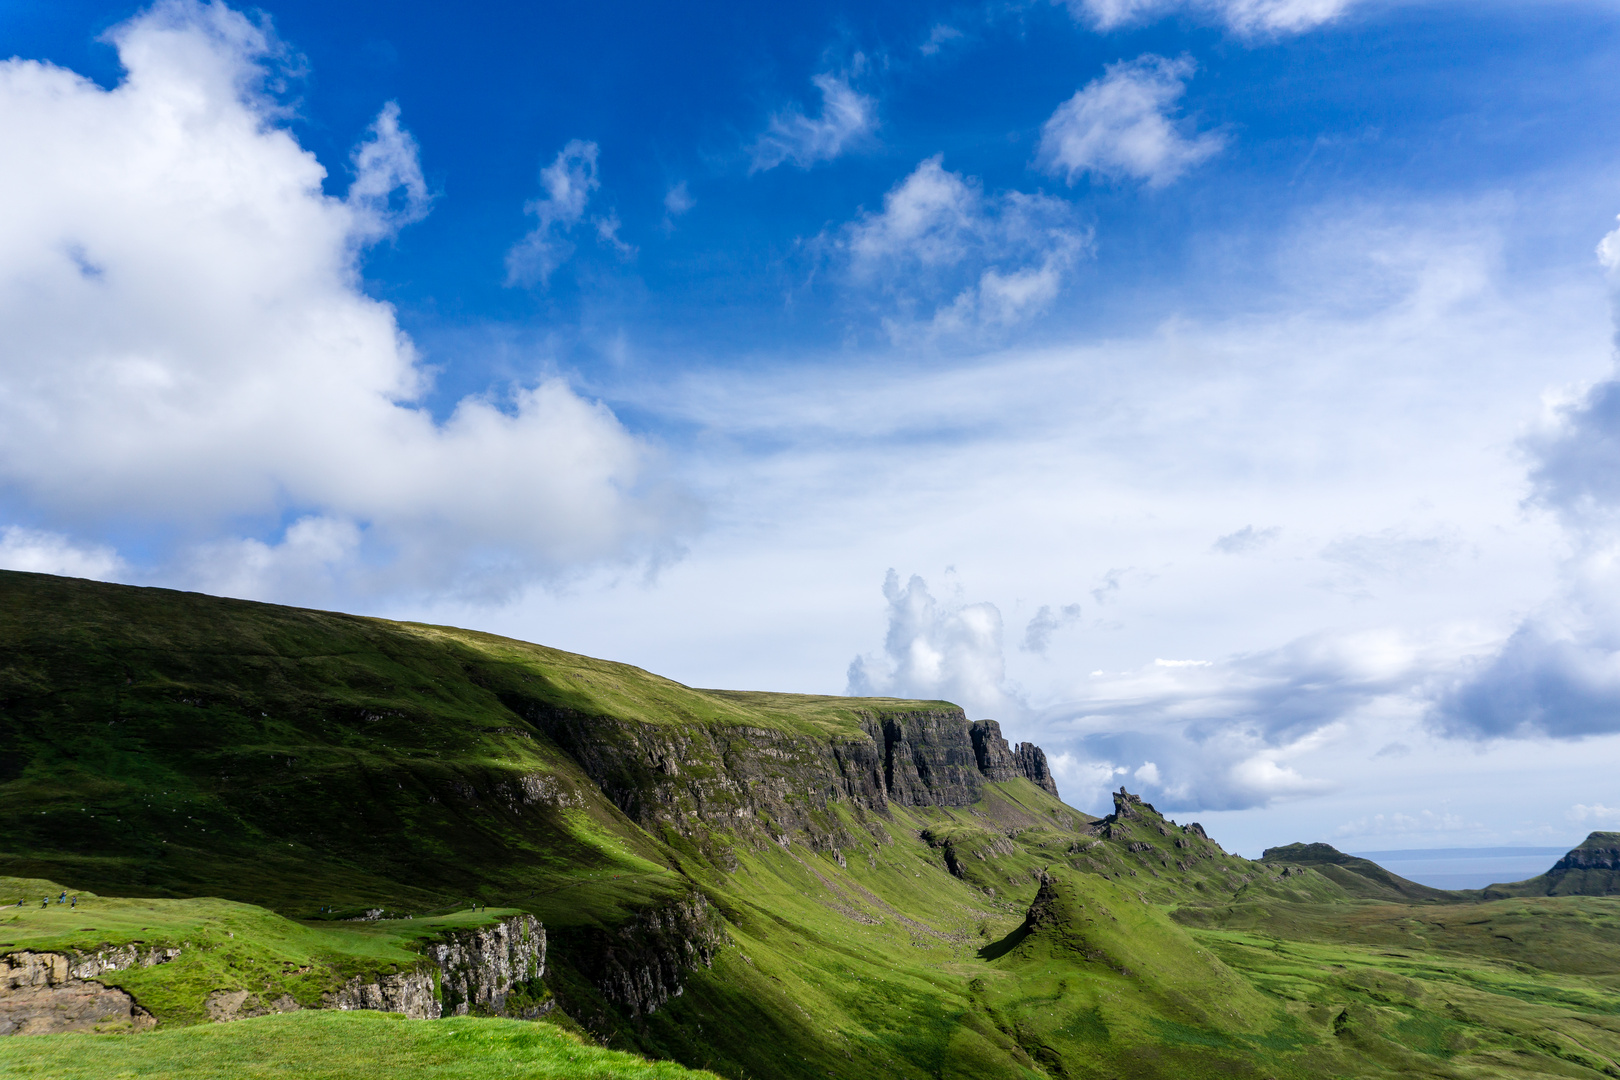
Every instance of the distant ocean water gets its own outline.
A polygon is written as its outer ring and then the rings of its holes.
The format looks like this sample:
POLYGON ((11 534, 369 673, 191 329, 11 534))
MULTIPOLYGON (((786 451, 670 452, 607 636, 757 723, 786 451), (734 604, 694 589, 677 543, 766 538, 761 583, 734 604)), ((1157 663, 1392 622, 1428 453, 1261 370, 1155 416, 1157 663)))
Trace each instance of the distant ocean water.
POLYGON ((1519 881, 1542 874, 1575 845, 1557 847, 1518 847, 1411 849, 1387 851, 1363 851, 1349 853, 1375 862, 1392 873, 1430 887, 1445 889, 1477 889, 1493 884, 1519 881))

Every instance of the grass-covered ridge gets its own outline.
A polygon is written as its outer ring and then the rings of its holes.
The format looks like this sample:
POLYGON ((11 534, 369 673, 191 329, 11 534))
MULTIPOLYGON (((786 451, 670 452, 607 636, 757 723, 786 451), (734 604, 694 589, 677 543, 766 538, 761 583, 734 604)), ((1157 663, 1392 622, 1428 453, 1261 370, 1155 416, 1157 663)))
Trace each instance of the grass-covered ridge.
MULTIPOLYGON (((1617 898, 1560 896, 1497 900, 1425 889, 1330 849, 1291 845, 1256 863, 1122 793, 1110 818, 1095 821, 1024 779, 985 784, 961 804, 901 804, 847 794, 865 765, 841 758, 887 720, 966 724, 949 703, 699 690, 630 667, 479 633, 24 574, 0 573, 0 875, 26 906, 0 909, 0 952, 182 942, 173 963, 106 976, 159 1016, 158 1030, 116 1042, 35 1037, 0 1041, 0 1070, 10 1075, 160 1075, 292 1075, 294 1054, 264 1048, 278 1039, 322 1057, 332 1075, 380 1075, 372 1059, 424 1076, 662 1075, 631 1059, 588 1058, 546 1026, 342 1017, 306 1010, 343 977, 403 970, 435 933, 520 911, 546 923, 551 1020, 618 1048, 731 1077, 860 1078, 1620 1076, 1617 898), (222 1025, 206 1023, 206 995, 231 988, 291 997, 307 1011, 222 1025), (79 909, 37 903, 64 888, 88 890, 79 909), (716 932, 695 948, 691 928, 712 916, 716 932), (377 922, 345 921, 381 908, 377 922)), ((1598 842, 1580 860, 1609 858, 1598 842)))

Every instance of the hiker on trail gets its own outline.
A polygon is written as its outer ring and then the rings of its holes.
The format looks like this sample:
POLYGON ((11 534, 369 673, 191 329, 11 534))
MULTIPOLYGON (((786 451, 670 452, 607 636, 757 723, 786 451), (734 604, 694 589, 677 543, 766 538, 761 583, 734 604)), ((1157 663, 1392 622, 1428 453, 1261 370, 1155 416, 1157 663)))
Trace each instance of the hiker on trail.
POLYGON ((65 903, 67 900, 67 895, 65 889, 61 894, 57 902, 59 903, 65 903))
POLYGON ((48 908, 49 904, 49 899, 47 895, 46 897, 42 898, 41 909, 48 908))
POLYGON ((70 903, 70 908, 76 909, 77 901, 77 897, 76 895, 71 898, 70 903))

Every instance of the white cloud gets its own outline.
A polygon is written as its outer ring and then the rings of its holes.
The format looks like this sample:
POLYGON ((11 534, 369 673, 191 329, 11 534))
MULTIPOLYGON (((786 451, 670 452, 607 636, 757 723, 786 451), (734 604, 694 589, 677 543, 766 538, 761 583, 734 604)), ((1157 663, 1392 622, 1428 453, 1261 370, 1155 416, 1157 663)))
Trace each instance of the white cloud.
POLYGON ((888 605, 888 626, 882 655, 859 655, 849 664, 847 694, 862 696, 889 696, 949 700, 964 707, 973 716, 1005 717, 1023 708, 1006 686, 1000 609, 990 603, 941 603, 933 597, 922 577, 913 575, 903 589, 896 573, 890 569, 882 590, 888 605))
MULTIPOLYGON (((599 151, 597 143, 575 139, 566 144, 551 164, 540 171, 542 196, 525 204, 525 212, 538 218, 536 226, 509 250, 506 257, 507 285, 546 286, 552 274, 573 255, 576 248, 569 236, 586 219, 586 211, 592 195, 600 187, 597 162, 599 151)), ((589 218, 599 241, 623 258, 633 257, 636 249, 617 236, 621 225, 615 211, 589 218)))
MULTIPOLYGON (((1561 528, 1567 543, 1560 589, 1521 621, 1492 656, 1477 659, 1438 693, 1432 718, 1449 733, 1485 738, 1528 737, 1583 738, 1620 731, 1620 480, 1620 376, 1612 367, 1607 377, 1578 390, 1555 395, 1540 427, 1521 441, 1531 460, 1529 505, 1548 511, 1561 528)), ((1596 250, 1600 262, 1613 272, 1620 264, 1620 229, 1606 235, 1596 250)), ((1610 298, 1620 315, 1620 291, 1610 298)), ((1620 279, 1611 274, 1610 285, 1620 287, 1620 279)))
POLYGON ((1091 234, 1077 223, 1073 207, 1061 200, 1016 191, 990 198, 975 179, 944 169, 942 154, 923 160, 913 172, 885 194, 883 210, 864 214, 844 228, 834 243, 846 259, 849 278, 864 295, 879 294, 898 306, 900 315, 891 317, 891 330, 903 329, 908 321, 919 320, 933 332, 955 333, 1022 322, 1045 309, 1056 297, 1066 273, 1091 246, 1091 234))
POLYGON ((1104 31, 1158 19, 1178 11, 1185 11, 1215 19, 1240 35, 1249 36, 1304 32, 1334 20, 1350 8, 1356 0, 1053 0, 1067 6, 1074 17, 1104 31))
POLYGON ((9 526, 0 530, 0 568, 11 570, 102 580, 114 580, 127 568, 112 547, 102 545, 80 545, 64 534, 9 526))
POLYGON ((1566 815, 1568 820, 1579 823, 1606 824, 1620 823, 1620 807, 1612 808, 1600 803, 1589 804, 1573 804, 1566 815))
POLYGON ((1088 173, 1105 178, 1130 177, 1145 181, 1150 187, 1163 187, 1222 149, 1225 137, 1215 132, 1196 133, 1188 122, 1175 120, 1172 114, 1196 65, 1188 58, 1172 60, 1149 54, 1132 61, 1108 65, 1102 78, 1090 83, 1057 109, 1043 127, 1037 161, 1040 167, 1072 184, 1088 173))
POLYGON ((695 206, 695 201, 689 192, 687 182, 681 181, 668 189, 663 200, 666 213, 672 217, 677 217, 685 214, 695 206))
POLYGON ((751 149, 751 172, 768 171, 788 161, 801 168, 809 168, 819 162, 833 160, 876 130, 878 124, 876 99, 853 89, 851 77, 864 66, 864 58, 857 55, 853 73, 819 73, 811 79, 822 97, 821 114, 816 117, 808 117, 798 105, 794 104, 772 116, 765 131, 755 141, 751 149))
POLYGON ((926 56, 936 55, 947 42, 962 39, 964 35, 962 31, 946 24, 934 24, 931 29, 928 37, 919 47, 919 52, 926 56))
POLYGON ((355 213, 353 240, 358 243, 391 236, 403 226, 425 217, 430 207, 430 200, 420 165, 418 147, 413 137, 399 125, 400 110, 396 102, 388 102, 368 130, 369 138, 357 146, 352 156, 355 175, 346 200, 355 213))
POLYGON ((393 105, 385 107, 353 156, 356 175, 346 199, 322 194, 322 165, 280 125, 277 107, 255 89, 269 78, 277 48, 267 29, 220 5, 168 0, 111 32, 128 75, 110 91, 58 66, 16 59, 0 63, 0 137, 10 162, 0 179, 0 320, 8 336, 0 357, 0 489, 39 522, 137 529, 159 522, 179 541, 228 550, 241 529, 272 547, 302 544, 295 520, 310 517, 360 531, 353 579, 423 589, 509 587, 529 576, 644 549, 667 534, 669 503, 661 503, 649 453, 603 406, 581 399, 556 377, 459 402, 442 424, 420 404, 430 378, 390 306, 364 295, 357 262, 361 249, 426 210, 427 195, 412 143, 393 105))

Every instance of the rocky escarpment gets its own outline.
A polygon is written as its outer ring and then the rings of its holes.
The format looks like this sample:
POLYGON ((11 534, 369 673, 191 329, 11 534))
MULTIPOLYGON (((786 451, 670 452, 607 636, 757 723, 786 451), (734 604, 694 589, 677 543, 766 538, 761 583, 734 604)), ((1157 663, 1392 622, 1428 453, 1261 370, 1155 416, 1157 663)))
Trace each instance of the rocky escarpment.
POLYGON ((438 1019, 444 1011, 435 993, 433 972, 416 970, 378 976, 368 981, 357 975, 337 990, 323 995, 321 1008, 347 1011, 366 1010, 400 1013, 411 1019, 438 1019))
POLYGON ((541 922, 525 913, 485 926, 450 932, 425 947, 424 956, 431 966, 365 979, 357 976, 323 998, 321 1007, 342 1010, 372 1010, 401 1013, 411 1019, 436 1019, 446 1015, 495 1015, 531 1019, 550 1011, 541 982, 546 962, 546 933, 541 922))
POLYGON ((833 802, 849 804, 860 815, 885 814, 890 803, 906 806, 965 806, 981 798, 984 783, 1026 777, 1056 795, 1043 752, 1029 743, 1011 750, 993 720, 970 724, 960 709, 922 709, 861 715, 861 738, 819 738, 748 725, 648 724, 534 704, 522 708, 523 714, 577 761, 614 804, 645 828, 670 828, 688 838, 719 827, 744 834, 761 832, 782 843, 795 834, 817 847, 843 847, 852 842, 828 811, 833 802))
POLYGON ((998 721, 982 720, 972 723, 970 733, 979 771, 988 779, 995 781, 1010 780, 1022 776, 1056 797, 1058 790, 1049 770, 1044 752, 1033 743, 1022 742, 1013 750, 1002 735, 998 721))
POLYGON ((139 949, 127 946, 89 953, 19 952, 0 957, 0 1035, 132 1030, 152 1027, 156 1020, 125 991, 94 981, 108 972, 167 963, 181 954, 178 948, 139 949))
POLYGON ((1548 873, 1552 874, 1573 870, 1596 870, 1613 871, 1620 870, 1620 833, 1604 832, 1592 832, 1580 846, 1570 851, 1555 863, 1548 873))
POLYGON ((496 1015, 532 1019, 551 1010, 540 981, 544 973, 546 958, 546 933, 540 921, 526 914, 502 920, 490 926, 454 932, 428 947, 425 954, 438 966, 443 1015, 496 1015))
POLYGON ((612 931, 593 931, 577 944, 577 966, 607 1000, 625 1008, 632 1016, 650 1014, 670 999, 682 995, 688 973, 698 966, 710 967, 716 952, 727 940, 721 915, 700 892, 646 911, 612 931))

